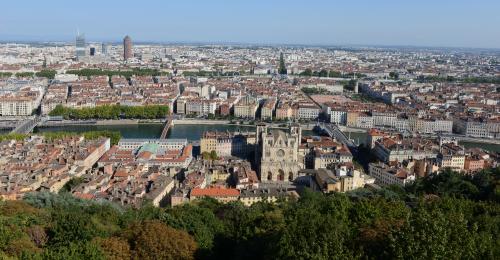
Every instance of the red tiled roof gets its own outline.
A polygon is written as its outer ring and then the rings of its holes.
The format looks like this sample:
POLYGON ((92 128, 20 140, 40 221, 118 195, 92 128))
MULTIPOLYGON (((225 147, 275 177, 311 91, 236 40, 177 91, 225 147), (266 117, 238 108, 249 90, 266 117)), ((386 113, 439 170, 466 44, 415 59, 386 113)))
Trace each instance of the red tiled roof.
POLYGON ((240 193, 239 190, 230 188, 207 188, 203 189, 199 188, 195 188, 191 190, 191 196, 195 196, 198 197, 202 196, 215 197, 235 196, 239 196, 240 193))

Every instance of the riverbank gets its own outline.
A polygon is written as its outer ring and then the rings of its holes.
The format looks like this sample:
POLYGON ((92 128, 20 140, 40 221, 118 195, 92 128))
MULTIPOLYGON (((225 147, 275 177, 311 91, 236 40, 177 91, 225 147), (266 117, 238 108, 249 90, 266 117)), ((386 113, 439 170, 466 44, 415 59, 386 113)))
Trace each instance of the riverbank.
MULTIPOLYGON (((41 129, 60 128, 68 127, 72 128, 72 126, 78 127, 89 126, 95 126, 100 128, 113 127, 120 128, 130 126, 135 126, 131 128, 137 129, 137 126, 156 126, 161 129, 165 120, 159 119, 146 120, 142 119, 121 119, 119 120, 73 120, 51 121, 47 121, 37 127, 41 129)), ((205 128, 203 126, 211 126, 215 129, 227 127, 234 128, 252 128, 256 126, 247 121, 242 124, 238 121, 221 120, 179 119, 173 119, 173 125, 184 126, 191 128, 205 128)), ((478 146, 475 144, 483 144, 488 145, 489 150, 498 151, 500 148, 494 147, 496 146, 500 147, 500 139, 491 139, 468 137, 457 135, 449 137, 456 137, 460 143, 467 144, 466 146, 471 147, 478 146)), ((344 126, 339 126, 340 130, 344 132, 348 132, 354 134, 358 134, 356 137, 360 143, 364 141, 368 130, 363 128, 356 128, 344 126)), ((266 123, 269 128, 282 129, 287 129, 287 122, 279 123, 266 123)), ((310 131, 314 129, 315 123, 310 123, 308 124, 301 124, 301 128, 306 131, 310 131)))
MULTIPOLYGON (((104 130, 115 131, 119 131, 123 138, 158 138, 161 134, 164 125, 160 123, 141 123, 134 121, 129 121, 130 124, 115 124, 111 125, 107 124, 86 124, 88 125, 80 124, 39 127, 34 130, 39 132, 56 131, 80 132, 89 131, 99 131, 104 130)), ((173 124, 166 138, 185 138, 192 142, 200 139, 204 131, 255 131, 255 125, 218 124, 173 124)), ((350 139, 354 140, 355 144, 361 144, 365 142, 367 133, 365 129, 347 128, 343 130, 350 139)), ((500 152, 500 145, 475 142, 460 141, 459 144, 463 145, 467 148, 477 147, 496 152, 500 152)), ((303 135, 316 135, 319 134, 303 128, 303 135)))
POLYGON ((235 124, 231 124, 231 121, 227 120, 208 120, 188 119, 175 119, 171 122, 175 125, 237 125, 235 124))
POLYGON ((73 120, 51 121, 47 121, 42 123, 37 126, 40 127, 57 127, 68 126, 89 125, 103 126, 126 125, 150 124, 163 124, 165 120, 154 120, 132 119, 120 119, 118 120, 73 120))
MULTIPOLYGON (((173 125, 221 125, 236 126, 255 127, 255 123, 259 123, 260 122, 256 122, 253 124, 245 123, 241 124, 238 120, 236 122, 227 120, 209 120, 189 119, 176 119, 172 121, 173 125)), ((285 122, 282 123, 264 123, 269 126, 267 127, 273 128, 286 129, 289 127, 287 126, 282 126, 288 124, 285 122)), ((300 124, 302 129, 305 130, 313 130, 315 123, 311 123, 307 124, 300 124)))
POLYGON ((367 133, 368 131, 368 129, 362 128, 356 128, 345 126, 339 126, 339 129, 343 132, 360 133, 367 133))
MULTIPOLYGON (((42 123, 37 126, 41 128, 86 125, 105 126, 133 125, 148 124, 163 124, 165 120, 157 119, 148 120, 140 119, 120 119, 118 120, 73 120, 51 121, 47 121, 42 123)), ((248 122, 240 123, 241 121, 220 120, 192 119, 174 119, 172 122, 173 125, 219 125, 232 126, 255 127, 255 124, 251 124, 248 122)), ((270 128, 287 129, 287 123, 266 123, 270 128)), ((315 123, 310 123, 308 124, 301 124, 302 130, 313 130, 315 123)))

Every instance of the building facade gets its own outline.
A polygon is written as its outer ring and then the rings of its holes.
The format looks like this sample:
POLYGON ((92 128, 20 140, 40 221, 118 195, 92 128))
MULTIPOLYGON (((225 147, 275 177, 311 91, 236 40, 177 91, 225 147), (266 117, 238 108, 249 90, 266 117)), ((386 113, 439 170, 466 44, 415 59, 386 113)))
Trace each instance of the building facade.
POLYGON ((123 42, 123 46, 124 52, 123 57, 125 61, 132 58, 133 57, 132 42, 131 38, 127 35, 124 39, 123 42))
POLYGON ((256 150, 256 161, 259 165, 259 171, 261 182, 291 182, 297 178, 300 169, 298 149, 300 144, 301 136, 301 131, 300 126, 296 125, 291 126, 288 132, 281 130, 275 130, 275 129, 268 131, 267 126, 262 124, 257 126, 256 141, 258 147, 256 150))

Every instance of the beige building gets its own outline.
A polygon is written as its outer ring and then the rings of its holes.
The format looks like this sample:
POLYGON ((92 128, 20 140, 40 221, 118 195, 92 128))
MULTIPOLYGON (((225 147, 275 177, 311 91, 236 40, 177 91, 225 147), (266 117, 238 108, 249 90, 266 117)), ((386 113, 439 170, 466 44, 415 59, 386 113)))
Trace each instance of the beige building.
POLYGON ((228 132, 206 131, 203 135, 200 140, 200 153, 215 151, 218 156, 228 156, 247 157, 249 153, 253 152, 254 148, 255 141, 255 137, 253 133, 236 132, 234 133, 228 132))
POLYGON ((191 201, 205 197, 208 197, 213 198, 222 203, 227 203, 233 201, 237 201, 239 197, 240 193, 239 190, 235 189, 227 188, 221 188, 217 187, 215 188, 195 188, 191 190, 190 195, 190 199, 191 201))
POLYGON ((316 149, 314 153, 314 158, 313 165, 314 169, 326 168, 332 164, 339 163, 348 163, 352 162, 353 157, 351 153, 347 147, 345 146, 341 146, 341 147, 337 149, 334 151, 323 151, 319 149, 316 149))
POLYGON ((346 119, 346 126, 353 127, 357 127, 358 123, 358 119, 359 113, 357 112, 347 112, 346 119))
POLYGON ((110 148, 110 138, 101 138, 100 142, 98 146, 92 146, 86 149, 82 149, 75 157, 75 165, 83 167, 87 169, 91 168, 110 148))
POLYGON ((0 116, 27 116, 31 115, 36 108, 33 100, 29 98, 25 97, 5 97, 0 99, 0 116))
POLYGON ((456 145, 452 143, 448 143, 441 146, 440 152, 437 156, 437 160, 440 168, 449 168, 456 171, 460 171, 464 170, 465 164, 465 155, 464 151, 461 147, 456 145))
POLYGON ((235 117, 255 119, 256 113, 259 106, 258 102, 254 99, 248 96, 246 97, 241 99, 238 103, 234 105, 233 110, 234 108, 234 115, 235 117))
POLYGON ((260 117, 262 120, 269 119, 273 120, 273 115, 276 104, 276 99, 272 98, 266 100, 261 109, 261 113, 260 117))
POLYGON ((276 119, 281 120, 287 120, 292 118, 293 116, 293 112, 292 108, 289 103, 285 102, 280 102, 277 107, 276 110, 276 119))
POLYGON ((214 151, 216 152, 218 156, 231 156, 232 138, 232 134, 228 132, 219 132, 215 131, 215 132, 208 131, 204 132, 202 137, 200 140, 200 152, 202 153, 214 151))
POLYGON ((305 170, 312 174, 311 183, 310 185, 313 189, 321 191, 325 193, 338 192, 346 192, 354 190, 359 188, 363 188, 367 184, 372 184, 376 181, 374 178, 368 175, 364 174, 359 171, 354 169, 352 163, 342 163, 336 165, 330 169, 323 168, 314 170, 305 170))
POLYGON ((280 199, 287 200, 290 198, 297 198, 300 196, 294 191, 287 191, 286 189, 276 188, 270 189, 255 189, 241 190, 239 200, 246 206, 250 206, 255 203, 264 201, 265 202, 274 203, 280 199))
POLYGON ((376 179, 375 184, 383 186, 393 185, 404 186, 414 181, 415 181, 415 175, 410 169, 402 167, 396 166, 397 167, 390 166, 382 162, 376 163, 369 163, 369 175, 376 179))

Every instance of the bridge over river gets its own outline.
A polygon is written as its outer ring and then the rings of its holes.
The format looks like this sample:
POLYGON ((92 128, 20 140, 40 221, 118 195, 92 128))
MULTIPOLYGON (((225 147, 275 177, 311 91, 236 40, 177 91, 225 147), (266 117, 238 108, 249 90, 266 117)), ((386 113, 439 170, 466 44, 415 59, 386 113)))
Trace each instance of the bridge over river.
POLYGON ((35 117, 24 120, 24 121, 11 131, 11 133, 26 134, 32 132, 35 127, 42 122, 46 120, 41 118, 42 117, 36 116, 35 117))
POLYGON ((316 129, 327 134, 331 137, 336 139, 341 142, 348 147, 351 152, 351 153, 356 154, 358 146, 343 132, 339 129, 337 125, 334 124, 324 123, 321 122, 316 125, 316 129))

